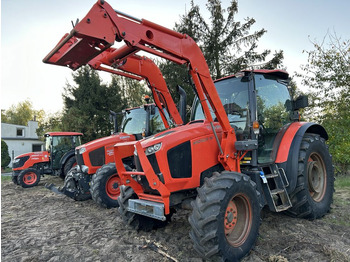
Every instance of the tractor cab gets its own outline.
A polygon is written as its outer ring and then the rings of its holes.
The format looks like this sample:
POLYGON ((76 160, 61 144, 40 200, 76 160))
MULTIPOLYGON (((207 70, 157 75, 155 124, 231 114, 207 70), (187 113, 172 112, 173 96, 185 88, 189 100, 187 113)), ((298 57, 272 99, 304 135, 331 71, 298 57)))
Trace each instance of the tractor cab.
MULTIPOLYGON (((283 131, 286 126, 299 119, 297 109, 307 106, 307 101, 302 105, 296 106, 290 95, 288 88, 288 74, 280 70, 255 70, 254 72, 248 71, 241 72, 233 76, 217 80, 215 85, 231 125, 235 130, 236 136, 238 141, 253 139, 258 139, 257 162, 252 157, 252 152, 248 152, 241 163, 246 164, 264 164, 274 162, 277 152, 278 147, 274 146, 274 143, 278 143, 281 138, 278 134, 283 131)), ((201 106, 198 99, 195 99, 192 114, 192 120, 205 119, 201 106)), ((210 108, 213 119, 215 120, 215 113, 210 108)))
POLYGON ((73 152, 74 152, 75 147, 81 145, 81 139, 82 133, 72 132, 49 132, 44 135, 45 139, 45 150, 49 153, 50 157, 51 167, 54 171, 55 170, 59 169, 62 161, 65 161, 66 156, 73 152))

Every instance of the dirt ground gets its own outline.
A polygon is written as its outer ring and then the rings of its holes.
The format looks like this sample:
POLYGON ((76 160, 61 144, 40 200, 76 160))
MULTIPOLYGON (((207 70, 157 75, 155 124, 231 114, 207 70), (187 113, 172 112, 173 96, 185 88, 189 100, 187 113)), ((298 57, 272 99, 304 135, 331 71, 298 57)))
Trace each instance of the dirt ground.
MULTIPOLYGON (((146 233, 138 232, 126 227, 119 216, 117 209, 103 209, 95 205, 93 201, 77 202, 64 196, 54 194, 42 186, 49 181, 61 186, 62 182, 59 178, 45 176, 37 187, 26 189, 16 186, 10 181, 1 181, 1 261, 47 261, 51 262, 62 261, 191 261, 203 261, 194 250, 189 236, 190 226, 187 220, 190 211, 183 210, 179 211, 174 215, 171 223, 166 227, 146 233)), ((298 261, 350 261, 350 192, 344 190, 335 193, 334 201, 331 212, 321 219, 313 221, 292 218, 282 214, 275 214, 263 209, 259 236, 255 247, 243 261, 264 261, 275 262, 298 261)))

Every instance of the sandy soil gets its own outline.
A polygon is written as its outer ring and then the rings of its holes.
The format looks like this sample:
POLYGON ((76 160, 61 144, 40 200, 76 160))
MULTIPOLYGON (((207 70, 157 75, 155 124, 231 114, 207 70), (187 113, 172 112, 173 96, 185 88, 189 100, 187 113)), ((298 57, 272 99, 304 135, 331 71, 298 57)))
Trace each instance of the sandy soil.
MULTIPOLYGON (((187 218, 190 211, 182 210, 173 215, 172 222, 166 227, 146 233, 134 231, 124 225, 116 209, 103 209, 95 205, 93 201, 77 202, 64 196, 54 194, 42 186, 49 181, 59 185, 63 182, 58 178, 46 176, 36 188, 25 189, 16 186, 10 181, 2 181, 1 186, 1 261, 10 261, 118 261, 203 261, 194 250, 189 235, 190 228, 187 218)), ((321 219, 313 221, 292 218, 282 214, 276 214, 263 210, 259 237, 253 250, 243 261, 265 261, 274 262, 297 261, 350 261, 350 192, 345 191, 335 192, 335 198, 331 213, 321 219)))

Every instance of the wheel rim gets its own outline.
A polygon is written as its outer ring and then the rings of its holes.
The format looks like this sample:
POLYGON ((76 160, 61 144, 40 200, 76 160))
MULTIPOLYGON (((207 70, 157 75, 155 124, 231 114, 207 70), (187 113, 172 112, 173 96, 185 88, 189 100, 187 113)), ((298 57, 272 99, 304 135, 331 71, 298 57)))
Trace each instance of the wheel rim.
POLYGON ((65 185, 67 189, 70 189, 75 190, 76 188, 76 187, 73 176, 69 174, 69 175, 66 176, 65 181, 65 185))
POLYGON ((112 199, 117 200, 120 194, 120 189, 119 187, 120 183, 120 179, 118 175, 116 174, 112 176, 111 176, 108 180, 106 184, 106 192, 108 196, 112 199))
POLYGON ((243 244, 247 238, 251 229, 252 223, 252 209, 250 203, 248 199, 245 195, 241 194, 237 194, 230 200, 228 204, 225 212, 224 223, 224 229, 225 235, 227 240, 232 246, 237 247, 243 244))
POLYGON ((326 188, 326 177, 327 175, 325 166, 324 162, 322 158, 319 154, 313 152, 313 153, 310 154, 308 161, 307 170, 308 180, 309 192, 314 201, 318 202, 322 200, 325 194, 326 188))
POLYGON ((37 180, 37 175, 33 172, 30 172, 26 173, 23 177, 23 182, 28 185, 30 185, 34 184, 37 180))

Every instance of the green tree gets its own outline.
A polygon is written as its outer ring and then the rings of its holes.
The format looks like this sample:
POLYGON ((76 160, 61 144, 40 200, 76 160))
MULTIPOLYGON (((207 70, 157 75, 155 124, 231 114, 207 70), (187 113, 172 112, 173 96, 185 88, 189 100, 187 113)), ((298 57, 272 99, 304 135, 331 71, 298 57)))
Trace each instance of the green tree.
MULTIPOLYGON (((260 53, 257 50, 259 39, 266 33, 266 29, 261 29, 250 34, 252 26, 256 23, 253 18, 246 18, 244 22, 236 21, 235 17, 238 12, 238 4, 236 0, 232 0, 227 8, 223 8, 220 0, 207 0, 206 8, 210 15, 209 21, 206 20, 198 5, 192 0, 190 10, 185 14, 181 16, 179 23, 176 23, 174 30, 187 34, 195 40, 202 50, 210 70, 213 79, 218 79, 226 75, 232 74, 244 69, 249 68, 256 64, 261 64, 260 67, 271 69, 281 66, 283 58, 283 51, 277 51, 272 55, 270 50, 265 50, 260 53), (269 61, 268 56, 272 56, 269 61)), ((188 106, 190 107, 193 100, 194 94, 188 79, 187 67, 183 66, 179 66, 169 62, 160 65, 161 70, 172 93, 174 95, 175 86, 179 84, 185 89, 188 96, 188 106)))
POLYGON ((5 123, 20 125, 27 125, 28 120, 34 120, 34 118, 39 122, 44 118, 45 112, 42 110, 36 110, 34 109, 31 101, 27 99, 28 100, 26 100, 15 105, 12 105, 9 109, 5 110, 1 110, 1 121, 5 123))
POLYGON ((302 83, 310 88, 310 94, 313 98, 313 104, 311 109, 314 113, 313 120, 321 123, 326 129, 329 135, 329 147, 338 171, 343 173, 350 167, 350 116, 349 112, 350 96, 350 40, 343 40, 334 34, 327 34, 321 43, 313 43, 315 50, 307 51, 308 57, 308 64, 302 66, 303 74, 301 74, 302 78, 302 83))
POLYGON ((260 53, 257 50, 259 40, 267 31, 263 29, 250 33, 252 26, 256 23, 255 19, 247 17, 244 22, 236 21, 235 16, 238 12, 238 1, 232 0, 227 8, 223 8, 220 0, 208 0, 206 6, 210 16, 209 21, 206 21, 198 6, 191 0, 191 8, 188 13, 182 16, 179 24, 175 24, 175 30, 188 34, 198 43, 202 50, 207 62, 213 78, 217 79, 229 74, 231 74, 247 68, 257 63, 265 63, 262 67, 275 68, 282 63, 283 55, 283 51, 277 51, 269 61, 265 61, 271 53, 271 50, 265 50, 260 53))
POLYGON ((62 131, 62 114, 59 112, 55 112, 57 113, 46 115, 45 117, 40 123, 39 121, 39 126, 36 132, 39 138, 43 138, 43 136, 46 132, 53 131, 62 131))
POLYGON ((143 83, 136 80, 120 76, 114 75, 112 77, 112 83, 114 83, 120 87, 119 93, 127 105, 127 107, 134 107, 139 106, 145 103, 144 98, 145 95, 151 95, 151 90, 143 84, 143 83))
POLYGON ((1 140, 1 166, 2 168, 6 168, 10 162, 11 160, 8 150, 8 147, 5 141, 3 140, 1 140))
POLYGON ((118 82, 113 77, 110 85, 103 84, 97 72, 86 65, 73 73, 73 78, 75 85, 67 83, 64 89, 63 97, 64 103, 64 109, 62 117, 62 130, 67 131, 78 131, 84 133, 83 140, 85 142, 90 141, 102 137, 110 135, 112 128, 112 124, 109 120, 109 109, 117 112, 121 111, 126 106, 125 101, 122 97, 121 92, 121 88, 118 82))

